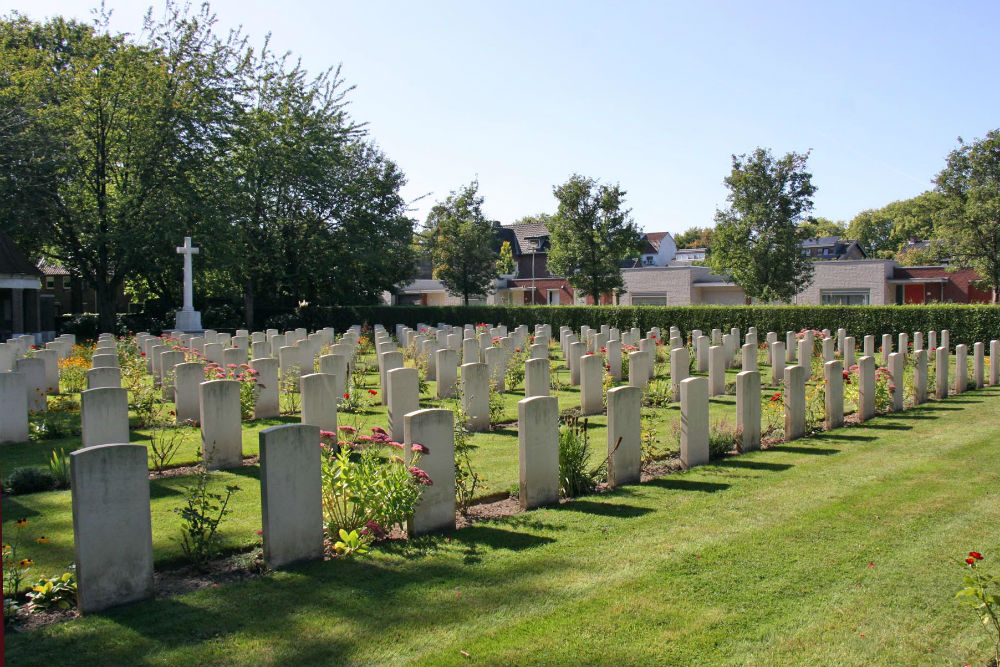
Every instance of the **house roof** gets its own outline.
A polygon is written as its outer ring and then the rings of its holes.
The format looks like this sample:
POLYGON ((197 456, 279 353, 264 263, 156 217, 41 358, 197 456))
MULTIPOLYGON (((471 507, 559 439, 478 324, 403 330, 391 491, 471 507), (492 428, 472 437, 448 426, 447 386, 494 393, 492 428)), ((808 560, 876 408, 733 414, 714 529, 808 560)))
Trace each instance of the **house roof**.
POLYGON ((38 261, 37 268, 46 276, 70 275, 70 273, 65 267, 58 263, 44 258, 38 261))
POLYGON ((40 270, 31 263, 23 253, 6 233, 0 230, 0 273, 11 275, 25 275, 36 277, 43 275, 40 270))
POLYGON ((806 239, 800 243, 800 247, 804 250, 816 250, 818 254, 811 256, 815 259, 840 259, 849 253, 852 247, 856 247, 865 258, 868 254, 857 240, 850 239, 839 236, 826 236, 806 239), (819 255, 818 250, 830 248, 830 252, 824 255, 819 255))
POLYGON ((440 280, 420 278, 403 287, 399 291, 400 294, 416 294, 438 292, 446 292, 443 284, 440 280))
POLYGON ((644 234, 643 239, 645 243, 641 254, 655 254, 659 252, 661 241, 670 233, 666 232, 653 232, 644 234))
POLYGON ((549 232, 545 225, 538 223, 516 223, 511 225, 503 226, 500 232, 503 238, 505 231, 513 234, 515 243, 512 244, 515 255, 520 255, 529 253, 535 251, 534 246, 530 240, 539 238, 543 239, 542 246, 536 252, 546 252, 548 247, 548 240, 549 232))

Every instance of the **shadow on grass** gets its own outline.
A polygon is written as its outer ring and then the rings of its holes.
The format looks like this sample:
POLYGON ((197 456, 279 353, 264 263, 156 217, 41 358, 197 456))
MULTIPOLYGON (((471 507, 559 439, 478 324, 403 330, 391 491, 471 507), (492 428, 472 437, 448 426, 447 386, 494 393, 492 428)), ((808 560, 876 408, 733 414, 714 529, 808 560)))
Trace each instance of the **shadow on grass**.
POLYGON ((507 427, 505 428, 498 428, 491 431, 491 433, 500 435, 517 436, 518 434, 518 429, 513 427, 507 427))
POLYGON ((3 512, 8 520, 13 519, 27 518, 36 516, 40 516, 40 512, 34 509, 30 509, 26 507, 18 500, 16 496, 7 495, 3 497, 3 512))
MULTIPOLYGON (((925 404, 918 407, 923 411, 958 411, 963 410, 963 408, 955 407, 949 407, 945 405, 925 404)), ((949 400, 949 403, 955 402, 950 400, 949 400)))
POLYGON ((150 499, 162 498, 174 496, 184 495, 184 490, 180 488, 173 488, 164 484, 164 479, 170 479, 168 478, 162 478, 151 480, 149 487, 150 499))
POLYGON ((251 465, 249 466, 242 466, 224 470, 224 472, 232 473, 232 474, 258 480, 260 479, 260 465, 251 465))
POLYGON ((624 518, 634 518, 643 516, 655 511, 649 508, 596 501, 580 500, 574 500, 552 508, 558 511, 579 512, 598 516, 624 518))
POLYGON ((830 455, 840 453, 839 449, 817 447, 801 446, 794 446, 780 445, 776 448, 780 451, 794 453, 814 455, 830 455))
POLYGON ((877 440, 877 436, 870 436, 855 434, 844 434, 837 432, 826 432, 812 436, 813 441, 814 440, 847 441, 857 441, 861 442, 877 440))
POLYGON ((913 426, 909 425, 905 425, 889 422, 891 423, 866 423, 864 427, 879 430, 893 430, 897 431, 908 430, 912 430, 913 426))
POLYGON ((718 462, 720 467, 731 468, 740 468, 752 470, 773 471, 777 472, 787 470, 795 466, 791 464, 786 464, 747 460, 742 460, 738 458, 718 462))
POLYGON ((699 481, 676 478, 672 478, 673 476, 668 476, 655 479, 645 483, 644 486, 651 486, 660 488, 684 491, 698 491, 708 493, 712 493, 728 489, 731 485, 724 483, 699 481))
POLYGON ((512 551, 521 551, 556 542, 555 539, 524 532, 509 530, 494 526, 477 524, 452 533, 451 542, 461 545, 466 545, 496 549, 504 549, 512 551))

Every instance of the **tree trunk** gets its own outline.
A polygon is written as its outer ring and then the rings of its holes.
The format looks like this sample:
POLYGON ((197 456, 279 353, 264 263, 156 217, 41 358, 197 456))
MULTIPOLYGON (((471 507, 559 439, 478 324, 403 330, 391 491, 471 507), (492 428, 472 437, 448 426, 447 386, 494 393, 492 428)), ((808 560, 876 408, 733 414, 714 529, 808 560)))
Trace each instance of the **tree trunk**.
POLYGON ((464 306, 468 306, 469 304, 469 295, 468 291, 463 293, 463 298, 464 306))
POLYGON ((244 291, 245 325, 246 323, 247 328, 252 330, 254 326, 254 287, 252 279, 248 279, 245 284, 244 291))
POLYGON ((116 312, 115 295, 116 289, 116 285, 106 280, 101 280, 96 282, 95 287, 95 297, 99 320, 99 333, 112 333, 117 335, 115 318, 116 312))

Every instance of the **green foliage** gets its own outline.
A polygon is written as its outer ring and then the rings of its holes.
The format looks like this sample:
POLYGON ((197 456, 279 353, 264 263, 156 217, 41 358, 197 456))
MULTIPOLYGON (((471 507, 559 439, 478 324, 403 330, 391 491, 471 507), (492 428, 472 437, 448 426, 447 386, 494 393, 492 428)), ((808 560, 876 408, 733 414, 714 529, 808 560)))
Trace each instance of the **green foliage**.
POLYGON ((500 248, 499 257, 497 260, 497 270, 499 274, 513 274, 515 270, 515 266, 512 247, 509 241, 503 241, 500 248))
POLYGON ((581 420, 571 418, 561 425, 559 431, 559 473, 560 489, 564 497, 574 498, 592 492, 598 483, 599 471, 588 469, 590 453, 586 419, 581 420))
POLYGON ((461 296, 467 306, 470 297, 488 294, 497 273, 495 242, 497 231, 497 223, 487 220, 482 211, 483 198, 478 195, 478 181, 474 181, 456 192, 452 192, 444 202, 436 204, 428 215, 424 236, 432 261, 434 274, 451 294, 461 296))
MULTIPOLYGON (((30 524, 27 519, 21 518, 14 522, 14 534, 12 538, 8 535, 8 541, 3 542, 2 551, 3 595, 5 600, 15 598, 27 573, 34 564, 34 561, 26 557, 21 549, 23 530, 30 524)), ((6 618, 16 611, 16 605, 9 608, 5 603, 4 610, 4 617, 6 618)))
POLYGON ((677 249, 698 248, 710 248, 714 240, 714 229, 710 227, 699 227, 695 226, 687 229, 683 232, 674 236, 677 249))
POLYGON ((932 239, 936 234, 936 229, 940 223, 944 222, 947 204, 944 196, 937 192, 929 191, 909 199, 893 202, 879 209, 864 210, 854 217, 849 224, 846 234, 851 238, 857 240, 872 257, 892 258, 912 238, 920 240, 932 239))
POLYGON ((733 450, 738 447, 740 438, 740 430, 724 419, 711 425, 709 433, 709 457, 714 460, 722 457, 733 450))
POLYGON ((157 473, 162 474, 170 464, 175 455, 184 441, 184 430, 177 425, 169 424, 159 424, 152 427, 149 432, 149 454, 153 468, 157 473))
POLYGON ((68 396, 48 396, 47 401, 47 406, 45 410, 29 412, 29 438, 38 441, 43 440, 56 439, 79 434, 81 430, 80 414, 78 401, 68 396))
POLYGON ((511 355, 511 359, 508 363, 505 376, 505 383, 507 391, 511 392, 523 383, 525 376, 525 363, 527 355, 523 348, 516 348, 511 355))
POLYGON ((5 485, 10 494, 22 494, 49 491, 58 487, 59 481, 55 474, 50 469, 34 466, 28 466, 14 469, 7 478, 5 485))
POLYGON ((505 405, 502 393, 494 381, 490 379, 489 394, 489 401, 490 425, 499 424, 503 418, 505 410, 505 405))
POLYGON ((742 287, 748 298, 769 302, 778 301, 787 303, 811 281, 813 265, 801 252, 800 241, 805 237, 797 224, 812 207, 812 196, 816 190, 806 169, 807 154, 790 153, 776 160, 768 149, 757 148, 752 155, 733 156, 733 172, 723 180, 729 189, 729 207, 716 213, 715 242, 708 260, 714 272, 730 276, 742 287))
POLYGON ((888 331, 924 331, 949 329, 953 344, 992 340, 1000 329, 1000 309, 987 305, 936 304, 916 306, 733 306, 708 305, 688 306, 468 306, 356 306, 322 309, 322 316, 310 327, 332 326, 342 331, 355 322, 382 322, 388 329, 398 323, 413 327, 425 321, 457 322, 488 322, 510 326, 550 323, 556 332, 561 325, 578 330, 583 325, 607 324, 623 331, 634 326, 646 331, 653 327, 677 326, 685 340, 693 329, 702 330, 757 327, 758 331, 800 331, 806 328, 825 328, 835 331, 841 327, 860 341, 866 333, 879 336, 888 331))
POLYGON ((48 463, 48 469, 56 481, 56 489, 70 489, 70 458, 62 447, 58 451, 52 450, 48 463))
POLYGON ((348 557, 354 555, 363 555, 368 553, 367 545, 370 540, 360 534, 358 530, 353 530, 349 532, 343 529, 339 529, 338 533, 339 539, 334 545, 334 550, 340 555, 348 557))
POLYGON ((218 552, 223 540, 218 528, 225 518, 232 511, 227 508, 232 495, 241 489, 235 485, 227 485, 223 494, 209 490, 209 484, 212 477, 202 461, 198 466, 193 478, 184 491, 185 505, 173 509, 181 518, 181 537, 180 542, 183 553, 194 565, 200 568, 205 566, 218 552))
POLYGON ((618 186, 601 185, 593 179, 574 174, 567 182, 554 188, 554 194, 559 202, 557 214, 549 221, 549 239, 548 268, 552 273, 564 276, 573 287, 592 297, 599 304, 601 294, 624 287, 619 261, 635 255, 640 249, 640 233, 624 203, 625 191, 618 186))
POLYGON ((979 562, 984 558, 979 552, 970 552, 964 562, 971 572, 964 575, 965 587, 958 591, 955 597, 964 604, 973 608, 977 614, 984 628, 993 644, 993 665, 1000 665, 1000 578, 992 574, 982 573, 978 568, 979 562))
POLYGON ((478 489, 487 488, 482 477, 473 467, 471 454, 478 447, 472 443, 472 435, 467 426, 468 415, 460 407, 455 411, 454 430, 456 493, 456 503, 461 513, 465 515, 470 507, 478 489))
POLYGON ((77 590, 77 585, 74 575, 68 571, 61 575, 50 578, 41 578, 27 594, 29 601, 28 610, 33 611, 55 608, 60 609, 69 609, 76 604, 77 590))
POLYGON ((955 265, 975 269, 993 291, 994 304, 1000 296, 1000 130, 991 130, 984 139, 968 144, 960 141, 960 146, 948 155, 946 166, 936 178, 937 191, 944 196, 946 204, 945 215, 940 219, 937 230, 952 255, 955 265))
POLYGON ((380 535, 397 524, 404 525, 418 503, 424 486, 434 483, 418 467, 420 452, 414 450, 408 466, 401 457, 384 454, 384 447, 401 449, 403 445, 391 441, 382 429, 376 427, 370 436, 362 436, 350 428, 357 439, 352 442, 337 443, 324 439, 322 446, 324 452, 322 473, 323 489, 323 503, 327 534, 331 536, 339 535, 341 530, 349 532, 363 531, 367 534, 380 535), (353 450, 355 444, 364 446, 359 452, 353 450))
POLYGON ((844 236, 847 231, 847 225, 841 221, 834 221, 827 218, 810 216, 799 222, 799 229, 804 238, 816 238, 828 236, 844 236))

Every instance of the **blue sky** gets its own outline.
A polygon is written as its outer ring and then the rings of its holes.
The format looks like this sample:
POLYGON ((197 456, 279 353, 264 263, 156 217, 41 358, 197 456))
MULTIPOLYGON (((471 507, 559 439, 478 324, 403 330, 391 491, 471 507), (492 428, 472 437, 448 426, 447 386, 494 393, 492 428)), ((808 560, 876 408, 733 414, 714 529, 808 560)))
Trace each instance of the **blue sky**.
MULTIPOLYGON (((312 72, 342 63, 344 79, 357 86, 351 95, 353 117, 368 122, 372 137, 408 174, 407 199, 429 196, 415 203, 412 215, 422 222, 433 202, 478 176, 487 214, 506 224, 524 215, 555 211, 552 188, 575 172, 623 186, 636 223, 648 231, 672 231, 711 224, 716 208, 725 205, 724 177, 731 167, 731 155, 764 146, 778 153, 812 150, 809 164, 817 190, 814 214, 847 221, 858 212, 924 192, 958 138, 975 139, 1000 126, 1000 86, 995 85, 1000 57, 993 32, 1000 21, 1000 3, 860 2, 419 2, 219 1, 211 3, 222 28, 240 26, 257 44, 271 31, 273 47, 297 54, 312 72)), ((87 19, 92 3, 66 0, 34 0, 6 5, 37 19, 57 14, 87 19)), ((137 32, 147 3, 107 0, 116 30, 137 32)))

